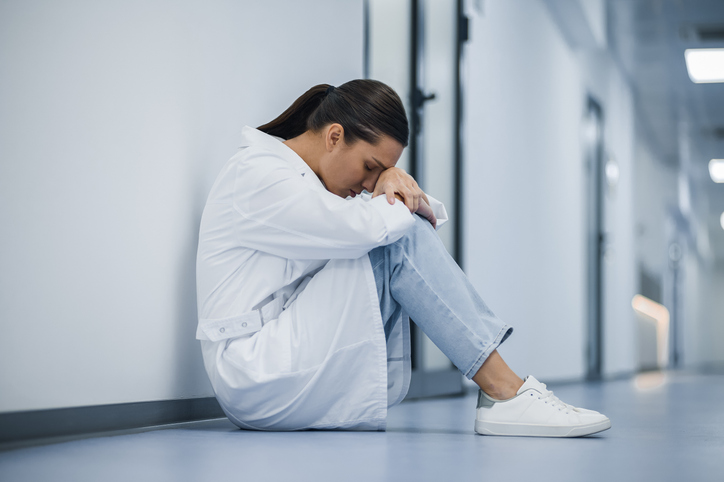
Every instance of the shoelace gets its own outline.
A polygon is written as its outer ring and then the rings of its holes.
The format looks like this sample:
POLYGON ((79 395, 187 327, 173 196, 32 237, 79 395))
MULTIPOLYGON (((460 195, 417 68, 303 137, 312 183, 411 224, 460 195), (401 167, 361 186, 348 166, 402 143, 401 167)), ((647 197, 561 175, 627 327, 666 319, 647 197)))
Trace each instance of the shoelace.
POLYGON ((564 402, 554 395, 552 391, 548 390, 545 384, 541 383, 544 389, 544 391, 539 398, 549 403, 555 407, 563 409, 569 411, 576 411, 576 407, 573 406, 564 402))

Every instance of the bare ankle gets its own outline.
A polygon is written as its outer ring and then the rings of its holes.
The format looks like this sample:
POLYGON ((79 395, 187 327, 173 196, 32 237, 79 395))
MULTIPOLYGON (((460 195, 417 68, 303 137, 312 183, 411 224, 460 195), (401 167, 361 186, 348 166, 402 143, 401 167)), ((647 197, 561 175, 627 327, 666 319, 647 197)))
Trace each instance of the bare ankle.
POLYGON ((481 388, 489 397, 498 400, 506 400, 512 398, 517 395, 518 390, 522 384, 522 380, 520 386, 516 383, 508 383, 494 384, 486 385, 485 388, 481 388))
POLYGON ((514 397, 517 393, 518 389, 522 386, 523 382, 507 365, 496 351, 492 353, 473 377, 473 381, 490 397, 499 400, 504 400, 514 397))

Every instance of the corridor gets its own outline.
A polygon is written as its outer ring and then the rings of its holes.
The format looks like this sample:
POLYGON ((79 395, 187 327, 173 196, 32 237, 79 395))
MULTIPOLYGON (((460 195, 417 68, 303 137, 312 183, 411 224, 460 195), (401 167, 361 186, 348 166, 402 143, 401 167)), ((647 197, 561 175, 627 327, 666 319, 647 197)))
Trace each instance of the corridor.
POLYGON ((612 419, 612 428, 597 435, 575 439, 485 437, 473 433, 475 395, 406 402, 390 410, 387 432, 320 432, 264 433, 241 431, 225 419, 185 424, 138 433, 99 437, 0 452, 0 480, 9 482, 66 481, 240 481, 288 480, 301 481, 439 481, 469 480, 527 481, 719 481, 724 467, 724 374, 683 372, 661 373, 653 372, 626 379, 596 383, 580 383, 551 386, 556 395, 571 403, 602 411, 612 419))

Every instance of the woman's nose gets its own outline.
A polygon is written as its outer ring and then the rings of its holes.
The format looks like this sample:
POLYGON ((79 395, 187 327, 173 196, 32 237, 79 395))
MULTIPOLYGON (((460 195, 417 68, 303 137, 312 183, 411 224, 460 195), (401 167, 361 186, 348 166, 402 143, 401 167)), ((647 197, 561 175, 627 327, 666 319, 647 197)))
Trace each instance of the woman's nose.
POLYGON ((374 191, 374 188, 376 184, 377 177, 367 177, 362 183, 362 187, 367 191, 371 193, 374 191))

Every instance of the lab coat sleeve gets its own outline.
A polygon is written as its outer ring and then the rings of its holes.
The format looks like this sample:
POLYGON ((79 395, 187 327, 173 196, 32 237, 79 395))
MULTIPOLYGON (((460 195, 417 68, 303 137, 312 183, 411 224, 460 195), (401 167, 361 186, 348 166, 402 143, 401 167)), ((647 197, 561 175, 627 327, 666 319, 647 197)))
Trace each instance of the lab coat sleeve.
POLYGON ((400 238, 414 224, 414 219, 404 203, 398 201, 391 206, 383 195, 365 202, 359 197, 345 200, 306 180, 284 160, 264 152, 248 153, 238 167, 233 196, 234 209, 240 218, 235 232, 241 245, 289 259, 313 259, 358 258, 378 246, 389 244, 400 238))
POLYGON ((437 220, 436 230, 439 230, 449 219, 448 214, 444 205, 444 204, 428 194, 426 194, 429 201, 429 204, 437 220))
MULTIPOLYGON (((436 226, 436 230, 439 230, 444 224, 448 222, 449 218, 447 211, 443 203, 438 200, 429 194, 426 193, 430 206, 437 220, 436 226)), ((372 196, 370 193, 364 192, 360 196, 365 200, 371 200, 372 196)))

